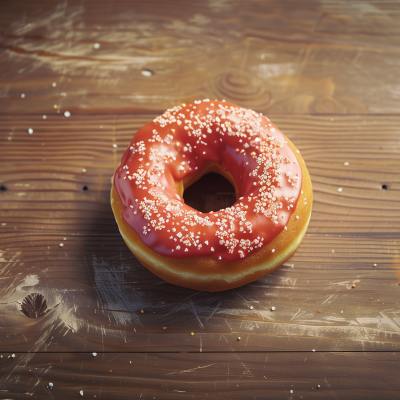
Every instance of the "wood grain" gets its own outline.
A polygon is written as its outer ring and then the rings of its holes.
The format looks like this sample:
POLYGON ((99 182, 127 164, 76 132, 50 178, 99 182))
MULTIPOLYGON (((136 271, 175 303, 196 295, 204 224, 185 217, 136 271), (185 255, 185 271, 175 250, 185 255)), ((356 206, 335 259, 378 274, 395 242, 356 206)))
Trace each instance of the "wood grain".
MULTIPOLYGON (((78 398, 82 389, 84 398, 183 398, 292 399, 299 398, 360 399, 397 398, 399 390, 400 318, 400 112, 399 4, 396 0, 334 1, 248 0, 211 0, 207 2, 98 0, 0 1, 0 356, 0 397, 9 399, 78 398), (299 148, 311 174, 314 196, 312 219, 304 241, 294 255, 274 273, 247 286, 221 293, 198 292, 169 285, 147 271, 128 250, 120 235, 109 205, 111 177, 136 130, 165 109, 197 98, 222 98, 266 114, 299 148)), ((187 191, 185 200, 200 208, 225 207, 231 200, 231 186, 210 177, 187 191)))
POLYGON ((0 381, 0 392, 5 398, 38 399, 49 397, 67 399, 80 397, 81 390, 84 398, 112 399, 199 399, 210 398, 255 399, 294 399, 298 398, 317 399, 385 399, 396 398, 400 389, 398 374, 400 366, 399 353, 337 352, 327 353, 311 352, 283 353, 188 354, 172 353, 144 354, 98 353, 95 357, 90 353, 15 354, 15 358, 3 358, 0 363, 4 376, 0 381), (48 389, 50 381, 53 385, 52 389, 48 389))
POLYGON ((2 1, 0 7, 0 113, 37 113, 52 114, 68 110, 74 113, 162 111, 182 102, 203 98, 224 99, 261 112, 295 114, 399 113, 400 79, 400 24, 400 7, 397 1, 369 1, 349 3, 345 1, 309 1, 299 6, 293 1, 213 1, 190 4, 181 0, 164 2, 156 0, 130 3, 123 0, 105 1, 55 1, 41 0, 29 6, 26 1, 2 1))
MULTIPOLYGON (((69 118, 54 116, 44 120, 38 117, 22 116, 17 119, 9 117, 0 117, 0 129, 3 133, 0 164, 3 172, 0 183, 8 189, 0 193, 2 223, 8 224, 1 227, 1 232, 46 232, 100 234, 118 234, 108 202, 112 175, 135 132, 155 115, 82 116, 74 115, 69 118), (32 135, 27 134, 30 127, 35 131, 32 135), (89 190, 82 190, 85 185, 89 190)), ((400 148, 398 143, 400 116, 338 116, 334 117, 269 115, 270 119, 292 140, 302 153, 312 178, 314 195, 313 212, 308 234, 338 234, 369 235, 376 233, 398 237, 400 233, 400 148)))
POLYGON ((67 236, 65 241, 61 238, 46 236, 14 236, 9 239, 3 239, 2 268, 0 351, 66 351, 72 348, 77 351, 174 351, 178 342, 180 351, 248 351, 271 350, 288 351, 317 349, 322 350, 400 350, 400 267, 398 256, 398 247, 393 240, 384 239, 377 242, 365 239, 307 237, 294 256, 273 274, 239 289, 218 293, 197 292, 167 284, 149 272, 134 258, 119 237, 96 237, 84 238, 67 236), (31 320, 22 311, 23 300, 32 293, 40 293, 47 303, 46 315, 31 320), (360 255, 368 247, 369 255, 360 255), (59 243, 66 244, 61 249, 59 243))
MULTIPOLYGON (((314 191, 314 201, 312 219, 305 240, 291 259, 275 273, 244 288, 220 294, 200 293, 168 285, 147 271, 131 254, 121 238, 109 205, 110 178, 134 132, 154 115, 73 116, 69 119, 56 115, 45 120, 25 115, 17 121, 13 118, 1 117, 0 128, 13 134, 3 136, 2 157, 2 184, 7 190, 0 192, 3 266, 1 292, 3 307, 2 348, 24 351, 40 346, 41 351, 56 351, 62 348, 123 351, 134 348, 145 351, 174 350, 178 339, 182 349, 193 351, 208 350, 246 351, 318 348, 322 350, 399 350, 400 328, 399 182, 400 154, 397 144, 399 117, 364 116, 296 116, 289 119, 279 115, 269 117, 299 146, 311 173, 314 191), (33 293, 42 294, 49 311, 41 318, 31 322, 20 310, 25 298, 33 293), (51 334, 52 339, 40 342, 41 337, 51 334), (27 132, 29 126, 35 131, 31 136, 27 132), (246 338, 238 344, 237 336, 246 338), (170 334, 177 335, 171 344, 170 334)), ((200 198, 210 183, 204 182, 192 196, 200 198)), ((217 204, 217 196, 211 191, 207 201, 217 204)))

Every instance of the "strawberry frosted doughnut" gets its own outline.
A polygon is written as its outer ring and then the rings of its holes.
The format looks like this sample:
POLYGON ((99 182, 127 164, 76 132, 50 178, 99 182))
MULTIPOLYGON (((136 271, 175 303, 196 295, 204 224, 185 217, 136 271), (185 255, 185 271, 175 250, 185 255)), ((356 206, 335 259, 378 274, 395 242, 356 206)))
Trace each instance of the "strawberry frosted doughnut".
POLYGON ((141 128, 135 135, 114 175, 111 202, 120 231, 129 248, 141 263, 158 276, 171 283, 194 289, 211 291, 226 290, 254 281, 276 269, 296 250, 305 234, 311 214, 312 196, 311 181, 303 160, 293 144, 265 117, 255 112, 226 102, 204 100, 181 105, 167 111, 141 128), (186 205, 182 197, 184 189, 209 172, 216 172, 227 178, 235 188, 237 200, 233 206, 216 212, 202 213, 186 205))

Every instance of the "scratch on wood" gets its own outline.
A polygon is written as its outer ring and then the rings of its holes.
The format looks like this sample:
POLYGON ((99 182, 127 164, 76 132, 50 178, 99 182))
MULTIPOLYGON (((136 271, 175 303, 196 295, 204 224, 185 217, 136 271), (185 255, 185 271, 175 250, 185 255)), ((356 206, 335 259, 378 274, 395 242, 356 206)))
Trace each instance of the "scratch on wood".
POLYGON ((322 304, 324 304, 334 296, 334 294, 333 294, 327 298, 322 304))
POLYGON ((300 308, 292 317, 290 320, 292 320, 298 315, 301 310, 300 308))
POLYGON ((170 375, 182 373, 188 373, 198 371, 196 370, 207 368, 213 365, 215 365, 215 363, 204 366, 199 366, 196 368, 194 368, 186 370, 176 371, 167 374, 165 375, 170 375))

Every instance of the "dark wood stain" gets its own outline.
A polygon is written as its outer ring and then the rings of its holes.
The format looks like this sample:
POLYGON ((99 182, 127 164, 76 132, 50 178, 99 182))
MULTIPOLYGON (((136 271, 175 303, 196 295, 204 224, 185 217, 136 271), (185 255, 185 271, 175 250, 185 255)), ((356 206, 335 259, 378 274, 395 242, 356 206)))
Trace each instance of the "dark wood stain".
POLYGON ((39 318, 45 314, 47 307, 46 301, 43 295, 36 293, 32 293, 24 298, 21 305, 21 310, 23 314, 30 318, 34 319, 39 318))
MULTIPOLYGON (((395 1, 309 1, 303 2, 214 0, 208 2, 95 0, 59 2, 40 0, 33 2, 0 1, 0 356, 0 397, 24 399, 69 398, 106 398, 178 399, 229 398, 235 399, 286 398, 370 399, 399 397, 400 338, 400 170, 399 125, 400 52, 399 3, 395 1), (151 274, 132 255, 121 238, 109 204, 111 176, 136 130, 167 108, 199 98, 222 98, 264 113, 296 144, 305 160, 313 182, 314 200, 312 217, 307 234, 297 252, 274 273, 247 286, 221 293, 198 292, 168 284, 151 274)), ((212 174, 186 190, 185 201, 204 211, 229 206, 235 197, 229 182, 212 174)))

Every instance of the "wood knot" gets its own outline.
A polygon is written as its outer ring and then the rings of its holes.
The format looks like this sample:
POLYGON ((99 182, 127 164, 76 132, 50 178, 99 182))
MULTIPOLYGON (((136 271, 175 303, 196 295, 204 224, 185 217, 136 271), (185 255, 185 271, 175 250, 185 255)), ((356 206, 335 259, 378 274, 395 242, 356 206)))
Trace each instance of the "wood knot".
POLYGON ((36 293, 32 293, 23 299, 21 307, 21 311, 29 318, 35 319, 43 316, 46 312, 47 308, 47 304, 45 298, 40 294, 36 293))

